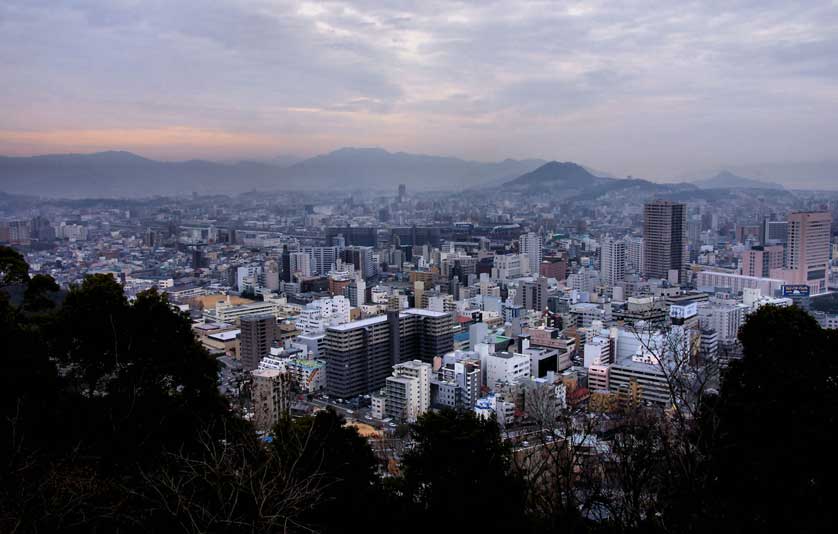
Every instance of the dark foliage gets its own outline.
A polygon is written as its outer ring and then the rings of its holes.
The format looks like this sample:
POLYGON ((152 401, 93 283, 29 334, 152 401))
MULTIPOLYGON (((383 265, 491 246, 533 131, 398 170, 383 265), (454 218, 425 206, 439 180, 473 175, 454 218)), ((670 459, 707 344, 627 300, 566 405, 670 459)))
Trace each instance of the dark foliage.
POLYGON ((430 412, 420 417, 410 430, 416 446, 406 453, 403 462, 404 471, 403 490, 416 515, 415 526, 421 530, 439 528, 446 532, 512 532, 527 529, 523 512, 525 493, 521 480, 513 474, 510 446, 501 440, 497 421, 479 419, 473 412, 444 410, 437 413, 430 412))
POLYGON ((724 376, 721 393, 713 410, 718 429, 709 468, 714 482, 708 489, 718 504, 717 528, 731 532, 766 531, 772 529, 799 532, 822 532, 831 530, 838 521, 830 495, 834 495, 838 473, 838 460, 835 455, 834 438, 838 433, 838 339, 836 332, 821 329, 811 316, 797 308, 764 307, 752 316, 742 328, 740 336, 744 349, 744 358, 733 363, 724 376))
MULTIPOLYGON (((49 276, 30 276, 21 254, 0 246, 0 527, 0 532, 344 532, 370 528, 386 532, 519 532, 523 531, 690 532, 828 531, 838 520, 829 500, 838 472, 832 437, 838 433, 838 335, 823 329, 802 309, 765 307, 750 317, 740 333, 745 355, 725 372, 719 394, 706 396, 694 419, 673 421, 664 414, 640 411, 624 413, 603 438, 610 444, 607 456, 597 457, 568 442, 551 439, 541 455, 545 477, 519 477, 510 445, 503 441, 496 421, 453 410, 426 414, 398 436, 410 438, 398 476, 385 478, 370 444, 332 410, 278 423, 270 446, 259 440, 249 424, 232 414, 217 388, 217 364, 195 339, 188 320, 153 290, 128 303, 114 278, 95 274, 63 295, 49 276), (608 512, 598 519, 592 511, 608 512)), ((564 435, 581 432, 570 425, 564 435)))

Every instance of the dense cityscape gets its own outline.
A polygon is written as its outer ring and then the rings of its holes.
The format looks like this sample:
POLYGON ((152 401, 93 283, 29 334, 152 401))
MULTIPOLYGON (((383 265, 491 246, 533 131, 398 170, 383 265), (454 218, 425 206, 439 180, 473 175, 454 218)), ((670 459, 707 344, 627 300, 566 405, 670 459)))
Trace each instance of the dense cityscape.
POLYGON ((838 431, 838 166, 835 156, 836 3, 612 4, 593 2, 301 2, 297 0, 43 3, 11 0, 0 5, 0 300, 0 533, 125 533, 564 532, 585 534, 831 532, 838 521, 832 501, 838 473, 833 437, 838 431))

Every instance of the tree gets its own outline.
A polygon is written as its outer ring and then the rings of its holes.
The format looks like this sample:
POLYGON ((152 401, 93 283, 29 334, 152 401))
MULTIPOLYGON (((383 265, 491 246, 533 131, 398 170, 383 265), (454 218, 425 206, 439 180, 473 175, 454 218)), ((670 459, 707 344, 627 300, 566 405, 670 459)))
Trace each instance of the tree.
POLYGON ((275 427, 273 433, 273 448, 284 476, 291 480, 308 480, 318 494, 319 500, 299 521, 326 532, 357 531, 358 525, 381 521, 387 511, 383 505, 384 498, 378 474, 378 463, 366 439, 358 434, 356 428, 345 425, 345 421, 332 407, 315 415, 294 419, 283 419, 275 427))
POLYGON ((14 249, 4 246, 0 246, 0 288, 7 287, 16 284, 24 284, 29 280, 28 265, 22 255, 14 249))
POLYGON ((497 421, 478 418, 474 413, 446 409, 439 412, 427 412, 410 428, 416 446, 406 452, 403 461, 404 474, 403 491, 418 516, 413 526, 418 530, 443 525, 446 531, 469 532, 518 531, 525 527, 524 508, 525 491, 521 480, 513 473, 510 446, 502 441, 497 421))
POLYGON ((821 532, 833 529, 838 517, 829 497, 834 491, 838 469, 833 438, 838 432, 838 360, 836 356, 838 337, 835 332, 822 329, 810 315, 797 307, 781 308, 765 306, 750 316, 739 333, 743 348, 743 359, 732 362, 724 375, 718 401, 707 408, 718 423, 718 435, 711 445, 710 472, 713 483, 707 490, 715 498, 717 523, 714 528, 730 532, 778 529, 800 532, 821 532))

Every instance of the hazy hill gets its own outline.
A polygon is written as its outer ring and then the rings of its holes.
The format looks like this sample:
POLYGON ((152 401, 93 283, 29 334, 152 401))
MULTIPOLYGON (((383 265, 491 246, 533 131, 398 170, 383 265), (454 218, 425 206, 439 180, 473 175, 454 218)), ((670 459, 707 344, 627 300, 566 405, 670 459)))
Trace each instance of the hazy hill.
POLYGON ((506 160, 495 163, 484 163, 464 160, 457 158, 410 154, 401 152, 393 153, 377 148, 343 148, 327 154, 314 157, 291 166, 284 175, 286 186, 308 189, 319 188, 392 188, 401 183, 406 183, 412 190, 461 190, 472 186, 508 180, 537 167, 544 162, 540 160, 506 160))
POLYGON ((89 154, 50 155, 30 157, 0 157, 0 191, 11 193, 73 198, 88 197, 141 197, 190 193, 234 193, 253 190, 304 189, 373 189, 393 190, 400 183, 406 183, 411 190, 447 189, 456 190, 478 185, 501 182, 530 171, 544 162, 539 160, 506 160, 495 163, 483 163, 452 158, 388 152, 380 149, 346 148, 305 160, 286 167, 275 163, 243 162, 230 164, 196 160, 177 162, 160 162, 125 152, 114 151, 89 154))
POLYGON ((131 197, 178 194, 193 192, 233 192, 242 187, 246 189, 274 184, 279 179, 279 168, 271 165, 251 162, 224 164, 198 160, 178 162, 162 162, 144 158, 128 152, 111 151, 91 154, 50 155, 30 157, 0 157, 0 190, 12 193, 71 198, 92 197, 131 197))
POLYGON ((649 195, 669 193, 684 190, 696 190, 695 186, 687 184, 660 184, 646 180, 633 178, 622 179, 596 176, 584 167, 572 162, 561 162, 551 161, 534 170, 506 183, 501 186, 511 190, 533 194, 542 193, 549 194, 552 198, 569 199, 591 199, 614 193, 649 195))
POLYGON ((728 171, 722 171, 714 176, 694 182, 695 185, 703 189, 775 189, 782 190, 783 186, 777 183, 753 179, 740 176, 728 171))

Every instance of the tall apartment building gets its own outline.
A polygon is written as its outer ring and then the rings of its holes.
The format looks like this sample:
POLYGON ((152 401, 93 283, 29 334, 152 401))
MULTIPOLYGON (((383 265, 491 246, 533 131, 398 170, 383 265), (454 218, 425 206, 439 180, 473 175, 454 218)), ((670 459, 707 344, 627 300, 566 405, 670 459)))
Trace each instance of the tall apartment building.
POLYGON ((360 273, 364 279, 368 279, 374 275, 373 248, 368 246, 350 246, 343 249, 340 253, 342 260, 347 264, 353 264, 356 273, 360 273))
POLYGON ((328 394, 341 398, 345 398, 374 391, 382 388, 394 365, 416 359, 427 362, 453 349, 452 314, 421 309, 409 309, 400 312, 394 309, 386 314, 326 328, 325 353, 328 394))
POLYGON ((784 264, 784 247, 781 245, 762 245, 760 246, 755 246, 743 253, 742 260, 742 275, 756 277, 762 277, 766 278, 770 276, 772 270, 778 269, 782 269, 784 264))
POLYGON ((537 311, 544 311, 547 307, 547 299, 549 295, 547 278, 543 277, 538 277, 535 281, 522 283, 523 298, 522 302, 525 309, 537 311))
POLYGON ((677 282, 682 283, 686 282, 688 259, 688 250, 686 204, 658 200, 644 204, 644 265, 643 274, 649 278, 669 279, 671 270, 677 273, 677 282))
POLYGON ((473 357, 457 357, 466 353, 455 352, 445 356, 444 360, 435 377, 431 381, 432 404, 457 409, 471 409, 479 397, 482 381, 479 355, 474 352, 470 353, 473 357))
POLYGON ((322 247, 316 246, 308 246, 302 248, 302 252, 307 253, 311 259, 311 267, 313 271, 320 275, 324 275, 330 271, 334 266, 338 257, 338 248, 333 246, 322 247))
POLYGON ((240 318, 240 349, 241 361, 243 369, 249 371, 256 369, 262 358, 270 353, 270 348, 274 340, 279 337, 278 328, 274 314, 260 314, 256 315, 244 316, 240 318))
POLYGON ((399 421, 414 422, 430 408, 431 378, 432 364, 417 360, 412 360, 393 366, 393 374, 386 379, 385 392, 385 414, 399 421))
POLYGON ((290 254, 289 261, 290 273, 298 273, 304 277, 308 277, 312 276, 312 260, 310 254, 303 252, 294 252, 290 254))
POLYGON ((282 416, 288 413, 291 400, 291 387, 292 377, 287 371, 278 369, 258 369, 251 372, 252 378, 251 396, 254 410, 254 423, 257 429, 266 431, 271 429, 279 420, 282 416))
POLYGON ((644 267, 644 246, 645 246, 643 238, 629 237, 625 237, 623 240, 626 246, 625 252, 626 256, 626 264, 625 268, 628 272, 637 273, 641 273, 644 267))
POLYGON ((601 281, 609 287, 613 287, 625 279, 626 253, 626 245, 624 241, 614 239, 607 236, 602 242, 600 256, 600 273, 601 281))
POLYGON ((829 265, 831 214, 827 212, 796 212, 790 214, 788 218, 787 253, 787 269, 785 269, 783 279, 789 284, 805 284, 809 286, 811 294, 819 294, 827 291, 829 265))
POLYGON ((531 232, 520 236, 519 241, 519 251, 527 257, 529 261, 529 273, 538 273, 543 257, 543 241, 541 235, 531 232))

